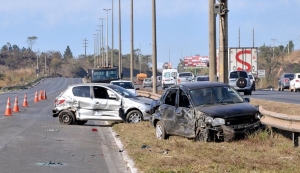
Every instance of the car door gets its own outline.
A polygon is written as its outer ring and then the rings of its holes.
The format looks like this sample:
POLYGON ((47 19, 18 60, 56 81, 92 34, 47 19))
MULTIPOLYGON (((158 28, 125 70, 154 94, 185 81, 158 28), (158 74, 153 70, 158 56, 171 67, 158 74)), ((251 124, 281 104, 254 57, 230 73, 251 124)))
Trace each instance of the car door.
POLYGON ((175 118, 175 124, 174 126, 175 128, 174 132, 175 130, 176 135, 178 135, 188 137, 193 137, 195 136, 195 132, 194 130, 195 126, 195 122, 193 114, 193 110, 192 106, 191 101, 185 91, 179 89, 178 95, 179 97, 177 106, 175 112, 176 117, 175 118))
POLYGON ((90 86, 76 86, 72 88, 72 92, 74 97, 73 100, 74 103, 77 103, 77 112, 79 113, 78 117, 83 116, 92 116, 93 114, 93 109, 94 105, 93 104, 93 100, 91 96, 90 86))
POLYGON ((99 86, 94 86, 93 89, 94 98, 93 96, 94 114, 95 118, 98 118, 104 120, 118 120, 120 119, 119 114, 119 110, 121 107, 121 102, 120 95, 119 97, 116 93, 109 89, 105 87, 99 86))
POLYGON ((165 130, 166 130, 168 134, 175 134, 174 129, 175 131, 175 125, 176 117, 175 115, 176 107, 175 105, 177 96, 177 89, 171 89, 166 93, 166 97, 164 99, 163 103, 160 107, 159 109, 162 116, 162 120, 164 124, 165 130))

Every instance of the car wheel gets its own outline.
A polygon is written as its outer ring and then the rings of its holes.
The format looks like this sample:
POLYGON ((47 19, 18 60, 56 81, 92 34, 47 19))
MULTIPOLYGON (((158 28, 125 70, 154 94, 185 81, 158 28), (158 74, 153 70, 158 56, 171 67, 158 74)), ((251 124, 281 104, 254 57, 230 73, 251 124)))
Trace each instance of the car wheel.
POLYGON ((88 121, 84 120, 76 120, 76 124, 79 125, 83 125, 88 121))
POLYGON ((161 121, 158 121, 156 125, 156 137, 161 140, 162 139, 167 139, 168 136, 163 125, 161 121))
POLYGON ((244 91, 244 95, 248 95, 248 92, 246 91, 244 91))
POLYGON ((141 121, 142 119, 142 115, 140 111, 136 110, 133 110, 129 112, 126 117, 126 122, 129 123, 137 123, 141 121))
POLYGON ((74 113, 70 111, 65 110, 61 112, 58 117, 59 117, 59 121, 62 125, 63 124, 69 125, 74 124, 75 117, 74 113))
POLYGON ((196 136, 196 140, 202 142, 207 142, 208 140, 208 135, 209 131, 206 129, 200 128, 202 129, 198 130, 198 132, 196 136))

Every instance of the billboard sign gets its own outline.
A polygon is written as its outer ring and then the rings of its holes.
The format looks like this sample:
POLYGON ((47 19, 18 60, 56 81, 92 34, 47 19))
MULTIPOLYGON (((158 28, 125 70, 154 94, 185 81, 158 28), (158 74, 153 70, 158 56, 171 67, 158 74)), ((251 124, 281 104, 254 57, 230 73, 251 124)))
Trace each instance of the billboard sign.
POLYGON ((208 56, 187 56, 189 57, 184 57, 184 67, 206 67, 208 66, 209 60, 208 56))

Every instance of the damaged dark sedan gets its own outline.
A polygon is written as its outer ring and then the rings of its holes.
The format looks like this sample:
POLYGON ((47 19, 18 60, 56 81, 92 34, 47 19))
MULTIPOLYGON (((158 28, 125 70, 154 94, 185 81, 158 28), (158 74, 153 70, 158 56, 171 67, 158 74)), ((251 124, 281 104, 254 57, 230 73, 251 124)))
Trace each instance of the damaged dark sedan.
POLYGON ((178 84, 170 87, 163 93, 160 99, 152 102, 150 112, 151 113, 150 120, 151 125, 156 129, 156 137, 159 139, 167 139, 170 134, 207 142, 212 141, 218 142, 235 140, 263 128, 263 126, 260 121, 261 116, 262 116, 257 108, 249 103, 251 99, 247 98, 244 98, 232 87, 227 84, 219 82, 200 82, 195 83, 190 83, 178 84))

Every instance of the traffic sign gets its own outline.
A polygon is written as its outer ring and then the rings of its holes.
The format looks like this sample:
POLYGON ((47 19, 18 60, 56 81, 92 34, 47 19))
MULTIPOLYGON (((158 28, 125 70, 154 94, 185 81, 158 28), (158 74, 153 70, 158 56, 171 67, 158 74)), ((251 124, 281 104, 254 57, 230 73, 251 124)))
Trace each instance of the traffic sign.
POLYGON ((258 78, 265 78, 265 70, 259 70, 257 71, 258 73, 258 78))

